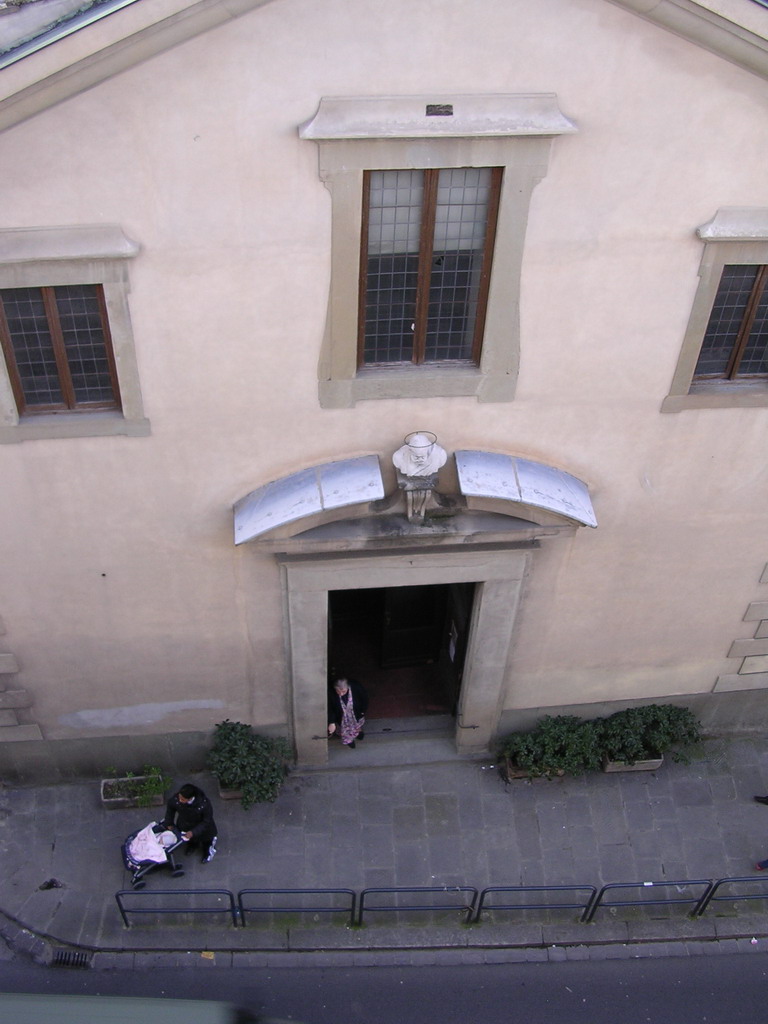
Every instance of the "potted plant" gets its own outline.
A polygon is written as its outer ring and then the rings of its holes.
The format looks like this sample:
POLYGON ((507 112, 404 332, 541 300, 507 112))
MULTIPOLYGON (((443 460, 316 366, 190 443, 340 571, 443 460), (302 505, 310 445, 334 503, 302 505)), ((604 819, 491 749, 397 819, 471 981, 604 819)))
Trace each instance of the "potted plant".
POLYGON ((240 797, 244 810, 258 802, 271 802, 276 799, 287 773, 291 750, 287 741, 281 737, 268 737, 254 733, 251 726, 241 722, 233 722, 228 719, 215 725, 213 744, 206 761, 208 770, 217 778, 223 799, 240 797))
POLYGON ((653 770, 661 766, 664 754, 673 750, 673 759, 680 761, 688 761, 684 750, 676 749, 698 742, 701 738, 699 722, 689 709, 672 705, 652 704, 627 708, 599 721, 598 728, 600 742, 603 752, 603 770, 608 772, 626 770, 653 770))
POLYGON ((567 774, 577 775, 600 766, 601 754, 594 722, 573 716, 545 716, 529 733, 512 733, 503 740, 499 752, 504 761, 504 773, 506 778, 551 776, 567 774))
POLYGON ((114 769, 107 769, 108 775, 101 780, 100 791, 102 805, 108 809, 118 809, 136 807, 162 806, 164 801, 164 793, 170 784, 171 780, 160 767, 152 765, 144 765, 140 772, 135 773, 128 771, 121 775, 114 769))

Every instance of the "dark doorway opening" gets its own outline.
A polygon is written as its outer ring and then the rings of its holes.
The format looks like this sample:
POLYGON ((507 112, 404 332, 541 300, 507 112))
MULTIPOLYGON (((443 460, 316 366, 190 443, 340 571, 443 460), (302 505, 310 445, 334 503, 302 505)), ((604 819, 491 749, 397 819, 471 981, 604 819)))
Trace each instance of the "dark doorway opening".
POLYGON ((368 720, 455 714, 458 703, 467 645, 475 586, 474 582, 453 584, 333 591, 329 593, 329 629, 328 662, 330 680, 343 674, 362 682, 369 694, 368 720))

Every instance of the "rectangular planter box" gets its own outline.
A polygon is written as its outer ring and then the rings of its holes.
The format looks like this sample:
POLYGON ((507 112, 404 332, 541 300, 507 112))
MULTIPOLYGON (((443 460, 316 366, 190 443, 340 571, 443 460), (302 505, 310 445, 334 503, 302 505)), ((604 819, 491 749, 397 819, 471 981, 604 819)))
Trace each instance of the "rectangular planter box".
POLYGON ((511 762, 508 758, 504 758, 503 766, 500 770, 502 778, 507 782, 516 779, 524 779, 556 777, 562 777, 566 774, 562 769, 551 773, 551 776, 542 775, 533 777, 528 770, 519 767, 511 762))
MULTIPOLYGON (((147 776, 136 776, 130 779, 125 778, 117 779, 102 779, 100 786, 101 803, 107 809, 122 809, 139 807, 138 797, 119 796, 111 797, 105 795, 105 791, 111 784, 123 782, 140 784, 148 778, 147 776)), ((154 807, 163 806, 165 802, 163 794, 154 794, 145 806, 154 807)))
POLYGON ((506 782, 515 779, 529 778, 529 773, 525 770, 518 767, 511 762, 508 758, 504 758, 503 767, 502 765, 501 772, 502 777, 506 782))
POLYGON ((657 758, 637 761, 632 764, 621 761, 603 761, 603 771, 607 773, 616 772, 647 771, 654 771, 661 767, 663 763, 663 756, 657 758))
POLYGON ((220 783, 218 783, 218 795, 223 800, 238 800, 242 798, 242 791, 240 790, 226 789, 222 787, 220 783))

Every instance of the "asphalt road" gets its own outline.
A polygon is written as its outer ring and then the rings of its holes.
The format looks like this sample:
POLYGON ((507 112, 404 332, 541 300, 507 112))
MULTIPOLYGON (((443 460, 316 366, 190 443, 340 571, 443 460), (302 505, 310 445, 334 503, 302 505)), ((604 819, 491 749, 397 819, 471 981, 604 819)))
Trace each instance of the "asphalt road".
POLYGON ((421 1024, 438 1020, 442 1024, 633 1024, 763 1024, 768 1018, 766 999, 768 957, 763 953, 682 958, 469 966, 243 969, 204 965, 180 969, 150 968, 133 971, 91 971, 40 967, 18 960, 0 964, 0 991, 136 995, 227 1000, 268 1015, 307 1024, 421 1024))

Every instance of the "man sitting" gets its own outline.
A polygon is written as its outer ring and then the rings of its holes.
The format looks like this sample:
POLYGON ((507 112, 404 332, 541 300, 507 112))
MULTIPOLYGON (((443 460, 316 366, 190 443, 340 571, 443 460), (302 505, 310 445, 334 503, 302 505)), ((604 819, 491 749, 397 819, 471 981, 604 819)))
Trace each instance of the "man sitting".
POLYGON ((200 788, 192 784, 185 784, 168 801, 165 816, 161 824, 167 827, 174 827, 182 834, 182 838, 187 841, 186 854, 190 853, 202 846, 201 863, 209 863, 216 854, 217 832, 210 801, 200 788))

